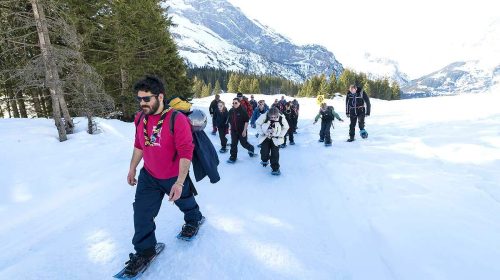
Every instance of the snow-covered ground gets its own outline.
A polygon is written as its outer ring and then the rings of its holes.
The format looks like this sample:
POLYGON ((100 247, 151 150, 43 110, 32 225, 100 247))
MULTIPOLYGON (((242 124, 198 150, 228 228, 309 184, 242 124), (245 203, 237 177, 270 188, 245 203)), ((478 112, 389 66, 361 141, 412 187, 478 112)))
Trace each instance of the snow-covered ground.
MULTIPOLYGON (((196 184, 200 194, 197 199, 207 220, 195 241, 188 243, 174 238, 184 222, 175 205, 165 202, 157 220, 157 238, 168 246, 142 279, 500 279, 500 108, 500 90, 493 93, 387 102, 373 99, 372 116, 366 119, 370 139, 346 143, 348 122, 336 122, 333 134, 334 146, 327 148, 317 142, 320 125, 311 122, 319 107, 313 99, 299 99, 301 106, 297 144, 280 151, 281 177, 271 176, 270 169, 259 166, 259 158, 251 158, 240 148, 238 163, 231 165, 224 163, 229 154, 220 155, 221 182, 213 185, 206 181, 196 184)), ((2 181, 0 194, 0 279, 108 279, 120 269, 132 250, 131 239, 133 234, 132 205, 135 189, 125 184, 133 143, 134 125, 113 120, 99 120, 102 133, 92 136, 85 132, 85 121, 77 118, 77 132, 66 142, 58 143, 53 122, 42 119, 0 119, 0 177, 2 181)), ((328 100, 344 118, 344 99, 328 100)), ((211 98, 194 101, 195 105, 206 110, 211 98)), ((222 98, 229 103, 234 94, 224 94, 222 98)), ((249 142, 256 144, 252 129, 249 142)), ((210 136, 219 149, 218 137, 210 136)), ((267 96, 268 103, 276 97, 267 96)))

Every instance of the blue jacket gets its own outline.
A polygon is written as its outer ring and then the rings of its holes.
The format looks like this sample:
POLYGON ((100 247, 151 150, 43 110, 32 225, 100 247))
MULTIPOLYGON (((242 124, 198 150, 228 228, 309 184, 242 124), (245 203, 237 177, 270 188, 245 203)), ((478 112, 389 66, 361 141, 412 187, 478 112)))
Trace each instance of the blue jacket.
POLYGON ((269 108, 267 104, 264 104, 264 111, 260 111, 258 107, 255 111, 254 109, 254 111, 251 118, 250 124, 253 125, 255 124, 257 119, 263 114, 268 113, 266 112, 270 109, 269 108))
POLYGON ((194 131, 193 134, 193 139, 195 146, 193 153, 192 163, 193 165, 193 171, 197 182, 201 180, 206 176, 208 176, 211 183, 216 183, 220 180, 220 176, 217 169, 219 162, 218 156, 216 151, 211 141, 208 137, 204 131, 194 131))

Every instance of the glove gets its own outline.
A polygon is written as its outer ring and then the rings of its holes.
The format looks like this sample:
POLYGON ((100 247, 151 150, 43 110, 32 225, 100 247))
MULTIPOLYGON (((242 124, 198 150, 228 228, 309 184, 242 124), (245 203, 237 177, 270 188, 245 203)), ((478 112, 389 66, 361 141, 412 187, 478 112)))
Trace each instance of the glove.
POLYGON ((313 124, 316 124, 317 122, 318 121, 314 121, 313 124))
POLYGON ((345 114, 347 115, 345 116, 350 117, 350 114, 348 113, 345 114))

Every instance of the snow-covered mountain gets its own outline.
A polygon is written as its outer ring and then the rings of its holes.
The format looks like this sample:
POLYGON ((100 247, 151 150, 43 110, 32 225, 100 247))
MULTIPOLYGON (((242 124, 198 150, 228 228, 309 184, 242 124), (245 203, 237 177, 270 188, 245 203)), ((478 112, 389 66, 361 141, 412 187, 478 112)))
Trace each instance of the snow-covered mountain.
POLYGON ((456 94, 484 92, 490 90, 496 84, 500 83, 500 43, 500 19, 496 19, 489 24, 485 29, 477 32, 477 37, 472 39, 460 46, 464 55, 462 59, 450 64, 439 70, 415 80, 402 89, 404 93, 402 98, 408 98, 456 94))
POLYGON ((272 74, 300 82, 311 76, 325 73, 329 75, 333 72, 338 76, 343 70, 343 66, 336 59, 333 53, 318 45, 297 46, 294 42, 255 20, 249 19, 241 10, 225 0, 168 0, 165 5, 170 7, 168 12, 176 26, 171 28, 171 32, 178 46, 179 53, 185 60, 190 67, 199 67, 206 66, 223 69, 262 74, 272 74))
POLYGON ((478 60, 462 62, 455 62, 437 71, 412 81, 407 86, 402 88, 404 98, 426 97, 444 95, 454 95, 460 93, 475 93, 487 91, 500 79, 500 62, 495 68, 478 60))
POLYGON ((362 72, 367 74, 368 78, 372 79, 376 79, 387 78, 392 82, 393 81, 397 82, 401 87, 407 86, 410 80, 406 73, 404 73, 400 70, 398 62, 394 60, 387 58, 381 57, 377 57, 369 53, 365 53, 362 59, 356 61, 352 61, 351 64, 355 67, 355 71, 362 72))

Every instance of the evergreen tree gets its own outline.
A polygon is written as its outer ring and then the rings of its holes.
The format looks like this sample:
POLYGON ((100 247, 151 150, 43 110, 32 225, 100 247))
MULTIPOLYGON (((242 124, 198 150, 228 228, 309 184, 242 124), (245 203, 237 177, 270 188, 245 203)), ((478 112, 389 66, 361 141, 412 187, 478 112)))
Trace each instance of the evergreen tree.
POLYGON ((251 93, 255 94, 259 94, 261 93, 260 89, 260 85, 258 80, 257 78, 253 78, 251 82, 250 94, 251 93))
POLYGON ((203 91, 203 87, 207 85, 201 80, 196 77, 195 76, 195 81, 194 79, 193 84, 192 91, 195 97, 202 97, 203 91))
POLYGON ((222 92, 220 82, 219 84, 219 80, 217 80, 215 84, 215 86, 213 92, 214 96, 216 94, 220 94, 222 92))
POLYGON ((399 100, 401 97, 401 92, 399 84, 395 81, 393 81, 391 87, 391 100, 399 100))
POLYGON ((242 78, 240 81, 238 88, 238 91, 244 94, 248 94, 252 92, 251 91, 252 81, 249 79, 251 78, 242 78))
POLYGON ((240 82, 238 77, 237 74, 233 73, 232 75, 231 73, 228 83, 227 88, 228 92, 232 93, 236 93, 238 90, 239 84, 240 82))
POLYGON ((321 80, 318 91, 318 95, 323 95, 325 99, 326 98, 329 98, 330 88, 329 82, 327 81, 324 75, 320 76, 320 82, 321 80))
POLYGON ((201 94, 200 98, 201 97, 206 97, 210 96, 210 95, 212 91, 212 87, 211 83, 208 83, 208 85, 203 83, 201 94))

